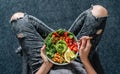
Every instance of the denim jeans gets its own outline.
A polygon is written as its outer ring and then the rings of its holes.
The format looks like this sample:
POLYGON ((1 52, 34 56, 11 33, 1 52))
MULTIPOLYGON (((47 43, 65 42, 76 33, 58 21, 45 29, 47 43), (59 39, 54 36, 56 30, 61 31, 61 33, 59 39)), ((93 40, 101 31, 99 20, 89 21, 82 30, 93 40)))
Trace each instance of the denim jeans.
MULTIPOLYGON (((12 20, 11 23, 14 30, 15 34, 18 39, 19 42, 22 49, 21 54, 22 52, 23 63, 22 74, 35 74, 35 72, 39 69, 43 62, 42 58, 40 56, 40 49, 43 45, 44 44, 44 40, 49 33, 54 31, 53 29, 49 27, 44 23, 40 20, 36 18, 33 16, 29 15, 25 13, 23 17, 16 20, 12 20)), ((98 74, 104 74, 104 72, 99 61, 99 58, 97 53, 96 55, 97 50, 97 46, 100 40, 105 27, 107 17, 101 17, 101 18, 93 16, 91 10, 93 8, 90 8, 79 15, 78 17, 72 25, 68 31, 69 31, 75 34, 75 35, 78 39, 83 36, 91 36, 92 38, 91 42, 92 44, 92 45, 89 58, 93 67, 94 67, 98 74), (100 34, 98 34, 96 33, 100 30, 102 30, 100 34)), ((63 66, 57 66, 55 64, 49 72, 49 74, 87 74, 85 69, 78 56, 72 63, 71 63, 67 65, 63 66)))

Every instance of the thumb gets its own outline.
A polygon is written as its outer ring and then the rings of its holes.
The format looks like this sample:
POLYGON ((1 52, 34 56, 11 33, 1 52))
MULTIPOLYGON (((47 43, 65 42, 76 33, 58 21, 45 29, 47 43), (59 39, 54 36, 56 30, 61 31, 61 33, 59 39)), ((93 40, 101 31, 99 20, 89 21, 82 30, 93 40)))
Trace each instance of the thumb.
POLYGON ((43 52, 44 54, 45 48, 46 46, 44 44, 43 47, 40 49, 42 54, 43 52))
POLYGON ((48 61, 44 53, 45 53, 44 50, 45 52, 45 47, 47 46, 43 45, 43 47, 41 49, 41 56, 45 63, 46 62, 48 61))

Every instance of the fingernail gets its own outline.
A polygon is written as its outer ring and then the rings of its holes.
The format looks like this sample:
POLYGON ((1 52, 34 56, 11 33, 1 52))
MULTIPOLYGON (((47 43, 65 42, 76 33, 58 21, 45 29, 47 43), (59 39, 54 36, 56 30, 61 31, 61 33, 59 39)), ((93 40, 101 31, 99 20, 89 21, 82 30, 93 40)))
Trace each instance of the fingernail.
POLYGON ((89 37, 89 39, 92 39, 94 37, 89 37))

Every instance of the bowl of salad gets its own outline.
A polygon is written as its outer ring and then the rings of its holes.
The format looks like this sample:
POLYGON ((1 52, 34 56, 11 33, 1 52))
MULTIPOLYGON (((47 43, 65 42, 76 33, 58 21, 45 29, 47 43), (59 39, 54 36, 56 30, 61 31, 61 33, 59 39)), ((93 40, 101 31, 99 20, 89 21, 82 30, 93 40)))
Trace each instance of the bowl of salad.
POLYGON ((50 33, 46 38, 45 41, 46 48, 45 51, 45 55, 47 56, 48 60, 54 64, 59 65, 65 65, 71 63, 71 61, 72 61, 77 57, 78 53, 79 46, 77 40, 77 39, 73 33, 67 31, 62 29, 59 29, 55 31, 50 33))

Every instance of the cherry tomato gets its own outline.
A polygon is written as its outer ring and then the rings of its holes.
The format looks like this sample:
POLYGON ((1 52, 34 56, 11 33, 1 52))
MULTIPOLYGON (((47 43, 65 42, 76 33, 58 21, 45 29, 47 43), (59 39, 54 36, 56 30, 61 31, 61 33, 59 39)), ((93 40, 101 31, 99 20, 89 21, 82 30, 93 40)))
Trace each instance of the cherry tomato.
POLYGON ((67 39, 65 39, 66 43, 68 43, 70 41, 67 39))
POLYGON ((70 48, 72 51, 75 46, 73 45, 70 47, 70 48))
POLYGON ((68 43, 70 39, 69 37, 66 37, 65 41, 68 43))
POLYGON ((75 48, 74 46, 73 51, 78 52, 78 48, 76 46, 75 48))
POLYGON ((70 42, 69 45, 72 46, 72 42, 70 42))
POLYGON ((68 36, 68 32, 64 32, 64 36, 67 37, 68 36))
POLYGON ((70 40, 70 37, 68 36, 67 35, 66 39, 70 40))
POLYGON ((73 43, 73 40, 71 39, 70 38, 69 43, 73 43))

